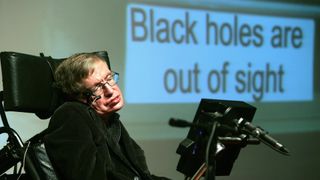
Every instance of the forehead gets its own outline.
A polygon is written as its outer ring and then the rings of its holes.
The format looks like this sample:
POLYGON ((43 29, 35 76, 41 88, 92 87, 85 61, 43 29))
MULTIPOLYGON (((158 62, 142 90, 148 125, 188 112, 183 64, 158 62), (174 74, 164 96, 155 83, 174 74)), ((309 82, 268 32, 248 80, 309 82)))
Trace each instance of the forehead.
POLYGON ((99 60, 94 63, 87 77, 82 80, 84 81, 82 81, 85 87, 90 87, 103 80, 107 75, 111 74, 111 72, 108 66, 105 61, 99 60))
POLYGON ((107 75, 111 73, 111 72, 108 66, 105 61, 100 60, 96 62, 95 62, 93 66, 92 67, 91 71, 89 73, 88 77, 93 76, 91 77, 99 78, 103 78, 107 75))

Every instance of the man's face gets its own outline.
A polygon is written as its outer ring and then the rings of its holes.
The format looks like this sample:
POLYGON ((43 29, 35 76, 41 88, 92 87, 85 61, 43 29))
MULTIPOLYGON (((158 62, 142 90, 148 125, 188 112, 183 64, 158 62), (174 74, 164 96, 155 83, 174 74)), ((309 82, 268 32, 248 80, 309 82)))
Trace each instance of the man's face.
POLYGON ((93 92, 94 95, 99 96, 101 97, 93 101, 91 105, 93 109, 95 109, 98 114, 102 116, 107 116, 119 110, 124 106, 124 102, 123 98, 122 93, 117 84, 115 84, 111 86, 108 82, 108 81, 112 80, 112 73, 105 62, 101 60, 97 61, 92 72, 87 78, 82 81, 85 87, 93 92), (100 86, 99 90, 95 92, 96 88, 100 86))

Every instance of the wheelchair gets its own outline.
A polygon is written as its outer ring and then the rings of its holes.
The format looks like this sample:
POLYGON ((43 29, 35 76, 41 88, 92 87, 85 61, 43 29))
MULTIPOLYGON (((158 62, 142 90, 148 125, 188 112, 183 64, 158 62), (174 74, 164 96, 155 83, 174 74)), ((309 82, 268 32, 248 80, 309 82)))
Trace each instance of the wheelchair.
MULTIPOLYGON (((45 120, 51 117, 56 108, 65 101, 62 93, 54 87, 54 72, 56 68, 65 58, 55 59, 50 56, 45 56, 42 52, 38 56, 15 52, 1 52, 0 55, 2 75, 3 85, 3 91, 0 92, 0 101, 1 99, 0 110, 1 120, 3 125, 0 129, 0 135, 7 134, 7 141, 0 151, 0 180, 20 179, 21 180, 59 180, 47 155, 45 147, 43 142, 43 138, 46 133, 46 129, 40 132, 24 142, 16 131, 10 127, 6 114, 7 111, 33 113, 40 119, 45 120)), ((93 52, 104 58, 110 67, 108 53, 105 51, 93 52)))

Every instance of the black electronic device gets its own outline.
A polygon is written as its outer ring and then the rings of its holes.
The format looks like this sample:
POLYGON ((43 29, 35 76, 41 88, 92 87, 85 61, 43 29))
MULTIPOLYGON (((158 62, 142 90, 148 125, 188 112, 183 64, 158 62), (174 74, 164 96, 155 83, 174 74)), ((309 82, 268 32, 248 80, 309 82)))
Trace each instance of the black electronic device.
POLYGON ((249 122, 251 122, 257 109, 251 105, 241 101, 235 101, 211 99, 202 99, 199 105, 193 121, 192 123, 188 123, 181 120, 171 119, 169 123, 173 126, 191 126, 187 136, 178 146, 177 153, 181 155, 177 168, 178 171, 184 174, 188 177, 193 177, 202 167, 206 162, 206 153, 208 142, 210 138, 211 131, 214 131, 215 141, 211 142, 210 146, 214 146, 209 153, 209 159, 214 159, 215 167, 214 172, 216 176, 229 175, 234 163, 240 152, 241 148, 248 144, 259 144, 259 141, 251 138, 247 135, 242 133, 239 129, 238 119, 242 118, 249 122), (214 129, 211 128, 215 122, 216 124, 214 129))

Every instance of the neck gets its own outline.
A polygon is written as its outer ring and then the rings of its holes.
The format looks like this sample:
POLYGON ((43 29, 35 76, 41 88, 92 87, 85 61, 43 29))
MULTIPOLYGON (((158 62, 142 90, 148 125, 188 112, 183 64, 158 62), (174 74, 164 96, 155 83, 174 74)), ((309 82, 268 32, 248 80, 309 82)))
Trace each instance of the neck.
POLYGON ((114 113, 110 113, 112 114, 102 114, 104 115, 99 114, 99 115, 103 121, 107 124, 112 123, 109 121, 112 121, 114 113))

